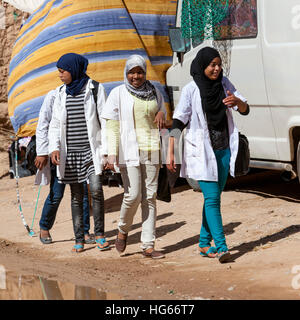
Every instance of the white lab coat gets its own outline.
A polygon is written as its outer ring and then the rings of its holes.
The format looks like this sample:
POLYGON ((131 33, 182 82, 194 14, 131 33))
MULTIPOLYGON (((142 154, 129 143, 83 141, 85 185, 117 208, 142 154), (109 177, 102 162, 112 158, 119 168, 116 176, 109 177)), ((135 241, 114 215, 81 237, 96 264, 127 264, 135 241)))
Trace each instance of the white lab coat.
MULTIPOLYGON (((110 93, 101 114, 101 118, 105 119, 120 120, 120 134, 119 157, 119 164, 129 166, 139 166, 140 163, 139 158, 139 151, 134 121, 134 114, 133 110, 134 104, 134 100, 132 96, 126 88, 125 83, 113 89, 110 93)), ((163 96, 157 88, 155 88, 157 97, 158 107, 158 111, 162 111, 166 114, 163 96)))
MULTIPOLYGON (((99 117, 106 100, 106 93, 102 84, 99 84, 97 99, 97 105, 96 107, 92 91, 94 86, 90 78, 87 83, 86 91, 84 99, 84 109, 89 141, 96 175, 102 172, 104 162, 102 157, 107 154, 106 141, 102 136, 105 129, 105 121, 99 117), (100 129, 99 119, 101 123, 101 127, 100 129)), ((67 153, 66 134, 67 117, 66 106, 66 86, 64 85, 58 91, 54 102, 52 118, 49 129, 49 154, 58 150, 60 151, 60 163, 57 167, 57 175, 59 179, 64 178, 65 166, 67 153)))
MULTIPOLYGON (((48 146, 48 134, 49 126, 52 116, 52 111, 56 94, 56 90, 51 90, 45 97, 39 113, 39 117, 37 126, 36 131, 36 150, 37 156, 42 156, 49 155, 48 146)), ((47 165, 41 170, 37 171, 35 179, 35 184, 46 185, 50 183, 51 176, 50 169, 50 159, 48 159, 47 165)))
MULTIPOLYGON (((200 92, 199 88, 193 80, 182 89, 180 100, 173 114, 173 119, 177 119, 187 125, 184 136, 184 145, 180 176, 197 180, 214 181, 218 181, 218 172, 216 158, 211 143, 206 119, 202 107, 200 92)), ((238 130, 234 123, 231 108, 227 108, 227 114, 229 137, 229 143, 231 155, 230 160, 230 175, 234 177, 235 162, 238 150, 238 130)), ((246 99, 238 92, 230 81, 224 76, 222 82, 225 92, 228 90, 243 101, 246 102, 246 99)), ((237 110, 237 105, 232 109, 237 110)))

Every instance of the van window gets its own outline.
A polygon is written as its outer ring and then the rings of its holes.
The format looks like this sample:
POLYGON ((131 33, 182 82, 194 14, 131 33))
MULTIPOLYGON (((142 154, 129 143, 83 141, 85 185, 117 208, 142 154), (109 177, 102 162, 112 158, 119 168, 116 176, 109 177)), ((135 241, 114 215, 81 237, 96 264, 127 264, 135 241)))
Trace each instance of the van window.
POLYGON ((217 35, 215 40, 230 39, 253 38, 257 37, 257 0, 229 0, 229 4, 228 13, 226 17, 220 24, 216 26, 217 35))

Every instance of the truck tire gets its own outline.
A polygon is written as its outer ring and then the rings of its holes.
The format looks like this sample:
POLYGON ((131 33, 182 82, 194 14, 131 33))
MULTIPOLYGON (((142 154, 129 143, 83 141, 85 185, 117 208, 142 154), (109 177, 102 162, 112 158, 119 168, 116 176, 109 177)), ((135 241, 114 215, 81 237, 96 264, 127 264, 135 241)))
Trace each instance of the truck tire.
POLYGON ((198 181, 190 178, 186 178, 187 181, 190 186, 193 190, 197 192, 201 192, 201 189, 199 185, 198 181))
POLYGON ((298 143, 296 159, 297 173, 298 179, 300 184, 300 140, 298 143))

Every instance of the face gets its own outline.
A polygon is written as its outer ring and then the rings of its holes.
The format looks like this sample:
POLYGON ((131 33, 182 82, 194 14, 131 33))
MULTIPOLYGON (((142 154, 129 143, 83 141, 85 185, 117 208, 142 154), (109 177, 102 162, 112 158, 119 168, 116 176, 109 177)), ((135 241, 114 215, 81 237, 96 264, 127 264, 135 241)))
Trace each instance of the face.
POLYGON ((221 59, 219 57, 215 57, 206 68, 204 71, 204 74, 211 80, 216 80, 219 76, 222 69, 221 59))
POLYGON ((127 79, 130 84, 136 88, 140 87, 145 81, 145 74, 142 68, 138 66, 133 68, 127 73, 127 79))
POLYGON ((60 68, 58 68, 59 76, 59 77, 62 82, 66 84, 70 84, 72 82, 72 78, 71 73, 67 71, 60 68))

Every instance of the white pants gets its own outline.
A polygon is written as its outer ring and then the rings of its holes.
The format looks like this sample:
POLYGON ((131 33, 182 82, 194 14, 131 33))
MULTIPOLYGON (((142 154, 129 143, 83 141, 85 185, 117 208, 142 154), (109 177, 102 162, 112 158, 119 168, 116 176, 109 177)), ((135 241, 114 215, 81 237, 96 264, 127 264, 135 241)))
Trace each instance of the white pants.
POLYGON ((160 166, 159 164, 151 164, 146 162, 145 164, 140 164, 140 166, 132 167, 124 167, 120 169, 124 188, 124 195, 120 213, 120 220, 118 225, 120 233, 127 234, 131 228, 134 216, 136 213, 139 205, 141 202, 142 218, 142 226, 141 241, 142 243, 141 248, 144 250, 154 247, 155 237, 156 213, 157 215, 156 204, 156 196, 158 181, 158 177, 160 166))

